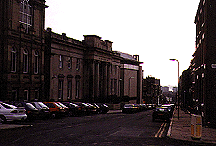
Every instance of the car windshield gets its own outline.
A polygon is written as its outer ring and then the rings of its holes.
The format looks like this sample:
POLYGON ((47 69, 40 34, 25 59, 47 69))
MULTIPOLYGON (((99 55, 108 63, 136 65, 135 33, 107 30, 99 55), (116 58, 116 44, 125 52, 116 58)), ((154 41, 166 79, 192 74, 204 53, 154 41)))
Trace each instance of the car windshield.
POLYGON ((169 109, 166 108, 156 108, 156 111, 165 112, 169 109))
POLYGON ((60 106, 66 108, 64 107, 68 107, 64 105, 65 104, 59 103, 58 103, 60 106))
POLYGON ((18 107, 11 105, 4 103, 0 103, 1 105, 7 109, 13 109, 18 107))
POLYGON ((41 102, 38 102, 38 105, 43 108, 48 108, 46 105, 41 102))
POLYGON ((133 107, 133 105, 131 104, 127 104, 129 105, 125 105, 125 107, 133 107))
POLYGON ((78 105, 71 103, 70 104, 71 106, 78 107, 78 105))
POLYGON ((58 103, 54 103, 56 106, 62 108, 58 103))
POLYGON ((31 109, 37 109, 30 103, 26 103, 26 106, 30 108, 31 109))

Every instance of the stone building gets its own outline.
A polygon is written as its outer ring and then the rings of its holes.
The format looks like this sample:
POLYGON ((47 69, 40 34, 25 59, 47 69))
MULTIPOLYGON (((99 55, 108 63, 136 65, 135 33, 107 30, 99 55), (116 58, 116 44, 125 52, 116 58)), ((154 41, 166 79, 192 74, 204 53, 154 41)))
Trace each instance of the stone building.
POLYGON ((143 92, 142 97, 143 95, 143 101, 148 104, 158 104, 158 100, 161 104, 162 99, 161 98, 161 92, 160 79, 156 79, 155 77, 151 77, 149 76, 144 79, 143 80, 143 92))
POLYGON ((94 35, 84 35, 83 45, 84 44, 85 45, 84 62, 84 97, 86 101, 93 102, 109 102, 120 96, 120 86, 119 82, 120 78, 120 68, 121 64, 120 63, 121 59, 120 54, 117 53, 112 51, 112 42, 108 40, 101 40, 101 37, 94 35))
POLYGON ((142 67, 139 65, 143 63, 144 62, 140 62, 139 59, 139 55, 131 55, 126 53, 120 52, 119 51, 121 58, 122 56, 121 65, 121 78, 120 80, 121 88, 120 92, 122 100, 127 102, 134 103, 142 103, 142 95, 141 97, 142 91, 142 78, 143 76, 142 71, 142 67))
POLYGON ((0 68, 0 95, 0 100, 6 100, 10 101, 15 100, 38 100, 43 99, 44 91, 44 30, 45 10, 46 6, 44 0, 1 0, 0 3, 0 68))
POLYGON ((46 100, 63 101, 69 100, 78 101, 82 99, 84 91, 83 83, 84 79, 83 73, 84 55, 84 46, 81 41, 80 41, 67 37, 65 33, 59 34, 53 33, 50 27, 46 31, 46 39, 45 62, 45 90, 46 90, 45 94, 46 100))

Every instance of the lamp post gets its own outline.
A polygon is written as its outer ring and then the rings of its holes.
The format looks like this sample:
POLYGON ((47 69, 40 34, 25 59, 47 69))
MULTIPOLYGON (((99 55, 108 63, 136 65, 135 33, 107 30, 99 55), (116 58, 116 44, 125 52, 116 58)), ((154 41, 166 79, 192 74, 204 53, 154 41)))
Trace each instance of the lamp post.
POLYGON ((178 120, 179 118, 179 61, 176 59, 168 59, 172 61, 177 61, 178 63, 178 88, 177 95, 178 109, 178 120))

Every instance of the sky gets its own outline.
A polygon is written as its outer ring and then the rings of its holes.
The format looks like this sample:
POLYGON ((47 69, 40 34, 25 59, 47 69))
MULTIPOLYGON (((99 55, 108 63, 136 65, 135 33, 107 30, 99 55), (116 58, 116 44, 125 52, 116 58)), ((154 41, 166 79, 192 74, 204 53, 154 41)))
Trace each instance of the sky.
POLYGON ((178 82, 178 66, 176 61, 171 61, 168 59, 178 59, 180 66, 180 74, 189 67, 195 48, 196 24, 195 26, 194 21, 200 0, 46 0, 46 5, 50 6, 45 11, 45 28, 52 27, 52 31, 59 34, 66 33, 67 36, 81 41, 84 39, 83 35, 96 35, 102 37, 102 40, 109 40, 113 42, 113 46, 112 47, 113 51, 119 51, 133 55, 139 55, 141 63, 143 61, 142 68, 144 71, 144 77, 151 76, 161 80, 160 81, 162 86, 177 86, 178 82))

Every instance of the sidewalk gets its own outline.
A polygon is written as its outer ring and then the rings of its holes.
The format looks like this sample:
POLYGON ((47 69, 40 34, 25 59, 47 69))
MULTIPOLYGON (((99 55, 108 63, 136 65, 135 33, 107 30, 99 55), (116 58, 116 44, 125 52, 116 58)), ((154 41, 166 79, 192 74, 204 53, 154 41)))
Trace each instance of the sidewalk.
POLYGON ((106 113, 108 114, 121 113, 122 113, 122 110, 110 110, 106 113))
POLYGON ((178 113, 177 108, 174 112, 174 114, 172 120, 170 124, 170 128, 168 132, 167 136, 171 138, 176 139, 187 141, 191 141, 201 143, 207 143, 216 144, 216 129, 204 127, 202 127, 202 135, 200 140, 192 140, 191 135, 191 115, 186 113, 180 109, 179 112, 179 120, 178 117, 178 113))
POLYGON ((24 125, 10 124, 0 124, 0 130, 5 129, 10 129, 17 128, 26 127, 30 127, 33 125, 24 125))

